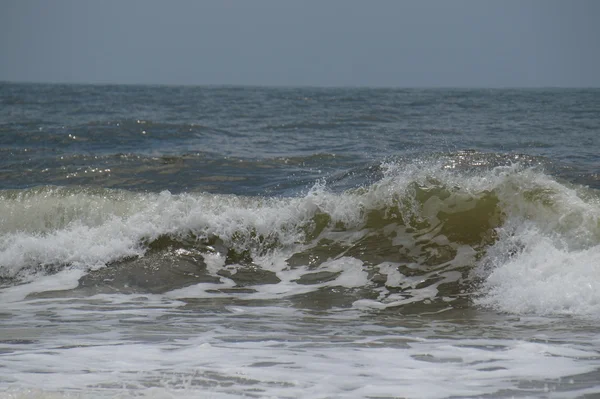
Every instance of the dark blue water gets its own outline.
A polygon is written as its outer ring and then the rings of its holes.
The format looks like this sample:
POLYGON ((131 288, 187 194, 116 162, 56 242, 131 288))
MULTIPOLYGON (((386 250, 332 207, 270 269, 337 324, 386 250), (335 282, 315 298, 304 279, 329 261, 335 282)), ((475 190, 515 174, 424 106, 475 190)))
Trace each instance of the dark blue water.
POLYGON ((3 155, 0 170, 1 188, 22 188, 43 185, 84 185, 142 190, 203 191, 258 195, 289 194, 321 177, 337 176, 344 172, 375 166, 390 157, 403 158, 426 157, 472 150, 492 154, 518 154, 533 157, 574 181, 597 186, 600 170, 598 157, 600 122, 600 90, 541 89, 529 90, 440 90, 195 87, 46 85, 3 83, 0 87, 0 150, 3 155))

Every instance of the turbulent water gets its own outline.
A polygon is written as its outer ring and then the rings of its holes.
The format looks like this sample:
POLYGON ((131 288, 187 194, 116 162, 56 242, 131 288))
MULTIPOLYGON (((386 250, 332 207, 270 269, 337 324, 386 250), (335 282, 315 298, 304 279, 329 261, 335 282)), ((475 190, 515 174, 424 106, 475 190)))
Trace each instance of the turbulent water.
POLYGON ((1 83, 0 96, 0 398, 147 397, 151 398, 242 397, 313 398, 596 397, 600 388, 600 90, 430 90, 46 85, 1 83))

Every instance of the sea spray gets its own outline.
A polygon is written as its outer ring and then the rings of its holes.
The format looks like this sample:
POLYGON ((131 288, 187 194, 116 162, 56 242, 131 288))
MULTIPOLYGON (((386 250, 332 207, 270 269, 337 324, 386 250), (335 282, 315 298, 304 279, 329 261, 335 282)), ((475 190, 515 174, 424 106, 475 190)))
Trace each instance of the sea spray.
MULTIPOLYGON (((524 300, 518 308, 510 301, 503 305, 502 297, 520 298, 514 290, 525 292, 544 258, 536 262, 535 254, 556 253, 554 265, 545 271, 548 295, 557 282, 574 275, 567 265, 576 262, 573 286, 595 275, 594 262, 599 234, 597 197, 577 187, 563 184, 538 169, 516 165, 473 170, 455 170, 444 160, 426 163, 383 163, 381 177, 371 185, 339 192, 333 191, 320 181, 302 196, 284 198, 249 197, 210 194, 132 193, 119 190, 44 188, 4 193, 4 228, 0 243, 0 268, 4 281, 28 281, 69 268, 92 274, 81 281, 88 289, 92 280, 100 293, 109 289, 157 292, 177 290, 196 284, 220 296, 235 295, 248 298, 286 298, 300 293, 325 292, 345 287, 347 299, 337 304, 386 307, 425 301, 451 302, 471 292, 475 303, 518 312, 565 312, 589 314, 598 300, 589 285, 571 289, 567 303, 541 306, 524 300), (350 270, 331 268, 344 258, 356 277, 350 279, 350 270), (221 267, 208 267, 205 258, 221 258, 221 267), (266 291, 265 284, 279 285, 280 289, 266 291)), ((542 286, 534 297, 545 303, 542 286)))

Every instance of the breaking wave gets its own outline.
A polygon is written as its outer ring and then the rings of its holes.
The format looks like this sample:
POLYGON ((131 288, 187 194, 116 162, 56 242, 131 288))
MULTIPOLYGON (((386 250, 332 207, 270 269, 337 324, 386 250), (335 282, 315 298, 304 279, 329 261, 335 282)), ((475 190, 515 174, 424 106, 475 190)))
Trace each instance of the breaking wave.
POLYGON ((223 298, 235 300, 287 300, 292 306, 323 307, 397 308, 417 312, 476 305, 512 313, 600 315, 600 203, 598 191, 558 180, 532 165, 514 164, 483 168, 462 168, 450 162, 381 163, 373 183, 341 192, 334 190, 335 183, 319 182, 300 197, 247 197, 201 193, 137 193, 129 191, 75 187, 46 187, 1 191, 0 235, 0 296, 20 286, 32 285, 28 295, 41 295, 38 280, 71 273, 78 281, 69 293, 128 292, 160 293, 177 298, 223 298))

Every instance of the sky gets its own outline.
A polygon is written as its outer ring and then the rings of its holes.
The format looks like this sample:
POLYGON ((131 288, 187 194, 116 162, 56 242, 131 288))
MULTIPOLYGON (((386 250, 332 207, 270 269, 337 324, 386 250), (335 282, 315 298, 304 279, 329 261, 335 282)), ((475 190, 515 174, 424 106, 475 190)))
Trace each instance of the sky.
POLYGON ((350 0, 257 0, 253 1, 211 0, 0 0, 0 81, 204 85, 429 87, 600 87, 600 0, 418 0, 413 1, 391 0, 364 1, 350 0))

